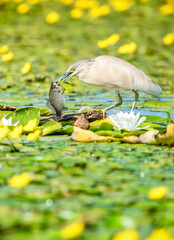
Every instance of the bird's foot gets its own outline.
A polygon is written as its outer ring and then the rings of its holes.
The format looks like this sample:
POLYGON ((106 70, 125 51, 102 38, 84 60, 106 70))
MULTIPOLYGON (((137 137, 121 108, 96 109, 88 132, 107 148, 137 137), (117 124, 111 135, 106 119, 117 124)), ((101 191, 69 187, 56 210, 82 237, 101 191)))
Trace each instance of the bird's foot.
POLYGON ((106 117, 106 111, 109 109, 106 108, 101 110, 103 114, 103 119, 107 118, 106 117))

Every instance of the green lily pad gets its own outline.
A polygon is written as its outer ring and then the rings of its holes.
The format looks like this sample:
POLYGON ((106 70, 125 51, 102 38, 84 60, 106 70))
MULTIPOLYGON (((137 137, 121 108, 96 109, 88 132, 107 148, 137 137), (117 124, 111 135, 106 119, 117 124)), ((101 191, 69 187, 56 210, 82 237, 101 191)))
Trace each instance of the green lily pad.
POLYGON ((67 125, 64 127, 63 128, 61 132, 60 130, 60 133, 70 135, 73 133, 73 126, 67 125))
POLYGON ((113 131, 114 129, 113 125, 109 123, 104 122, 102 123, 101 123, 98 129, 99 131, 102 130, 106 130, 113 131))
POLYGON ((105 122, 101 123, 100 125, 96 126, 90 126, 89 130, 93 131, 93 132, 106 130, 111 131, 115 130, 114 129, 113 125, 109 123, 105 122))
POLYGON ((147 117, 146 115, 146 122, 157 123, 166 124, 167 122, 167 118, 165 118, 157 116, 152 115, 148 115, 147 117))
POLYGON ((94 132, 98 135, 103 136, 111 136, 111 138, 114 134, 114 131, 105 130, 102 130, 94 132))
POLYGON ((37 119, 37 123, 39 123, 40 117, 40 110, 37 108, 31 107, 27 107, 29 108, 25 108, 17 110, 7 115, 6 119, 12 118, 12 124, 16 124, 14 123, 18 122, 17 126, 18 125, 26 125, 28 121, 33 119, 37 119))
POLYGON ((62 127, 61 123, 57 123, 56 121, 56 123, 45 127, 42 131, 42 136, 45 136, 55 134, 59 132, 62 127))
POLYGON ((143 107, 148 107, 153 109, 168 110, 174 109, 174 105, 173 101, 149 101, 145 102, 139 105, 143 107))

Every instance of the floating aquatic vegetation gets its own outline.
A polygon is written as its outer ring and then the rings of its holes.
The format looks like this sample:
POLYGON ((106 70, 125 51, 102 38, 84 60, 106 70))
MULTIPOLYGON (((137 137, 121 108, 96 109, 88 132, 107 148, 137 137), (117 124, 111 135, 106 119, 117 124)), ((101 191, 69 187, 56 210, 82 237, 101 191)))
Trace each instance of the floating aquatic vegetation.
MULTIPOLYGON (((64 239, 61 235, 64 228, 64 236, 87 240, 96 239, 117 239, 126 238, 146 240, 173 239, 174 228, 173 207, 174 191, 173 138, 173 94, 174 90, 173 79, 174 74, 173 63, 174 47, 173 36, 167 34, 173 34, 173 0, 156 1, 140 0, 101 0, 25 0, 0 0, 0 62, 0 104, 8 107, 4 109, 1 105, 1 118, 12 118, 12 124, 18 122, 18 126, 0 126, 0 235, 3 240, 10 239, 64 239), (90 131, 100 137, 111 137, 114 142, 98 142, 94 141, 89 143, 72 141, 70 137, 74 129, 73 122, 57 122, 49 109, 42 109, 45 105, 50 85, 72 62, 105 54, 117 56, 119 47, 130 42, 135 42, 138 46, 133 53, 120 55, 125 60, 140 68, 162 86, 163 92, 161 98, 156 100, 150 96, 142 95, 137 105, 138 110, 147 120, 141 125, 149 128, 132 131, 115 129, 109 119, 90 122, 90 131), (28 121, 37 118, 37 125, 34 131, 40 130, 39 141, 26 141, 29 133, 22 130, 28 121), (99 40, 105 40, 116 33, 121 37, 116 44, 101 48, 96 45, 99 40), (34 178, 27 182, 29 178, 25 175, 15 184, 20 187, 11 187, 7 184, 12 177, 23 173, 34 174, 34 178), (155 189, 162 186, 170 190, 166 193, 160 188, 153 196, 160 199, 151 200, 148 196, 150 190, 155 189), (45 17, 53 11, 59 14, 59 20, 53 17, 53 24, 46 22, 45 17), (32 70, 24 74, 20 71, 27 61, 32 63, 32 70), (40 115, 47 115, 48 121, 44 120, 40 115), (7 106, 15 106, 21 109, 16 110, 7 106), (6 61, 2 61, 2 56, 6 56, 6 61), (170 113, 170 117, 166 117, 166 111, 170 113), (17 10, 19 5, 21 9, 21 14, 17 10), (14 56, 6 54, 13 52, 14 56), (24 2, 27 6, 22 8, 24 2), (99 8, 104 4, 105 8, 99 8), (71 12, 74 9, 79 11, 71 12), (8 137, 12 143, 11 146, 8 137)), ((115 100, 114 89, 106 90, 83 84, 74 77, 71 81, 74 91, 65 91, 65 105, 69 108, 64 114, 74 114, 84 105, 88 105, 95 109, 103 109, 115 100)), ((122 93, 123 97, 128 104, 107 112, 114 115, 119 111, 127 112, 130 107, 133 96, 122 93)), ((100 45, 106 46, 110 41, 106 41, 100 45)), ((116 41, 113 37, 110 43, 116 41)))
POLYGON ((8 184, 10 187, 14 187, 18 188, 25 187, 32 179, 31 175, 29 173, 25 172, 21 174, 18 174, 14 175, 10 180, 9 178, 8 184))
POLYGON ((168 190, 166 187, 162 186, 155 188, 153 188, 151 189, 148 194, 148 198, 152 200, 157 200, 162 198, 167 194, 168 190))
POLYGON ((59 17, 60 18, 58 13, 56 12, 50 12, 46 17, 45 19, 47 23, 52 24, 53 24, 59 21, 59 17))
POLYGON ((118 52, 120 54, 130 54, 135 52, 137 48, 137 44, 133 42, 132 42, 128 44, 125 44, 119 47, 118 52))

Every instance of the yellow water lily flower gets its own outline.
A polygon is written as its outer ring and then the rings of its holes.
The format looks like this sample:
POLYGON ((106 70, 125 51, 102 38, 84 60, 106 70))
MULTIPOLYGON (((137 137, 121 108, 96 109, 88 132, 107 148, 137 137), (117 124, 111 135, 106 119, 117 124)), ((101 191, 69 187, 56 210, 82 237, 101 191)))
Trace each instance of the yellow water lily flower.
POLYGON ((76 0, 75 3, 75 7, 78 8, 83 9, 87 9, 97 7, 99 6, 99 2, 95 0, 76 0))
POLYGON ((30 4, 34 4, 32 5, 39 3, 41 1, 39 0, 28 0, 26 1, 30 4))
POLYGON ((88 8, 92 8, 97 7, 99 6, 99 2, 96 0, 90 0, 88 3, 88 8))
POLYGON ((97 6, 93 8, 91 8, 90 12, 89 10, 89 15, 93 18, 97 18, 103 16, 104 16, 110 13, 110 9, 108 5, 106 3, 105 5, 99 6, 97 8, 97 6))
POLYGON ((24 3, 23 3, 19 5, 18 4, 17 11, 18 13, 23 14, 27 13, 30 9, 30 6, 28 4, 24 3))
POLYGON ((140 0, 140 2, 144 3, 149 2, 149 0, 140 0))
POLYGON ((78 221, 73 223, 72 223, 62 229, 60 233, 62 238, 67 239, 71 239, 81 236, 82 232, 83 233, 85 226, 84 222, 80 221, 78 221))
POLYGON ((120 12, 128 10, 128 9, 134 5, 134 1, 132 0, 110 0, 111 3, 115 9, 116 10, 120 12))
POLYGON ((170 4, 166 4, 160 7, 160 12, 164 15, 168 15, 174 13, 174 5, 170 4))
POLYGON ((172 45, 170 44, 174 43, 174 33, 170 33, 166 35, 163 39, 163 43, 166 45, 172 45))
POLYGON ((2 127, 0 127, 0 139, 2 139, 8 136, 9 128, 6 126, 2 127))
POLYGON ((173 237, 167 229, 163 229, 163 228, 161 229, 156 229, 152 232, 151 236, 145 239, 146 240, 174 240, 174 235, 173 237))
POLYGON ((18 175, 14 175, 8 182, 8 185, 12 187, 15 187, 20 188, 26 186, 32 179, 30 175, 31 174, 29 174, 25 172, 23 173, 18 175))
POLYGON ((125 44, 120 47, 119 46, 118 53, 123 54, 127 54, 134 53, 135 52, 137 47, 136 43, 132 42, 129 44, 125 44))
POLYGON ((59 0, 65 5, 69 5, 73 3, 75 1, 73 0, 59 0))
POLYGON ((106 40, 99 40, 97 43, 98 47, 101 48, 105 48, 109 46, 108 41, 106 40))
POLYGON ((81 9, 75 8, 76 9, 72 9, 70 12, 71 17, 76 19, 80 18, 83 14, 83 11, 81 9))
POLYGON ((20 140, 20 139, 19 135, 15 132, 11 131, 10 133, 9 131, 8 137, 12 139, 15 139, 20 140), (17 138, 18 138, 19 139, 17 139, 17 138))
POLYGON ((113 34, 107 39, 109 44, 109 45, 113 45, 119 41, 120 37, 118 34, 113 34))
POLYGON ((139 236, 138 238, 138 232, 134 230, 126 230, 124 231, 119 233, 114 236, 112 240, 138 240, 139 236))
POLYGON ((112 34, 110 37, 104 40, 97 41, 99 42, 97 44, 99 48, 105 48, 109 46, 109 45, 113 45, 119 41, 120 37, 118 34, 112 34))
POLYGON ((2 59, 3 62, 10 61, 13 59, 14 55, 14 53, 12 52, 7 53, 3 54, 2 59))
POLYGON ((162 198, 167 194, 168 190, 166 187, 162 186, 161 187, 153 188, 149 191, 148 196, 149 199, 153 200, 157 200, 162 198))
POLYGON ((75 5, 76 8, 85 9, 89 7, 89 0, 76 0, 75 5))
POLYGON ((37 119, 31 119, 33 120, 29 120, 28 122, 23 128, 24 131, 31 132, 35 130, 37 126, 37 119))
POLYGON ((23 1, 24 0, 13 0, 14 3, 19 3, 23 1))
POLYGON ((20 141, 20 137, 21 135, 23 130, 23 126, 21 125, 16 127, 12 130, 14 131, 9 132, 8 136, 10 137, 8 138, 16 139, 17 137, 20 141))
POLYGON ((45 19, 47 23, 52 24, 53 24, 59 21, 59 14, 56 12, 50 12, 46 17, 45 19))
POLYGON ((166 0, 167 3, 170 4, 174 5, 174 0, 166 0))
POLYGON ((39 130, 34 131, 36 132, 30 133, 28 134, 27 139, 29 141, 37 141, 39 137, 39 136, 41 133, 41 131, 39 130))
POLYGON ((21 68, 21 72, 24 74, 25 74, 31 70, 31 63, 30 62, 26 62, 24 66, 24 67, 21 68))
POLYGON ((2 45, 4 46, 0 47, 0 53, 5 53, 9 50, 9 46, 7 45, 2 45))
POLYGON ((13 132, 17 134, 19 137, 21 135, 23 130, 23 126, 22 125, 15 127, 13 130, 13 132))

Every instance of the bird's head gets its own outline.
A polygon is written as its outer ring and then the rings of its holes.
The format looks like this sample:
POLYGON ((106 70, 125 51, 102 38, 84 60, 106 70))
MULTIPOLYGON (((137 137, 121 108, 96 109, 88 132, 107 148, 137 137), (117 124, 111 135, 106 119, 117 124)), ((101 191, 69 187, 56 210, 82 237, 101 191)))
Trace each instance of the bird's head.
POLYGON ((92 64, 95 61, 92 59, 88 59, 90 60, 81 60, 77 62, 76 62, 69 66, 65 73, 57 80, 57 83, 61 81, 64 81, 73 76, 78 76, 79 72, 80 73, 92 64))

